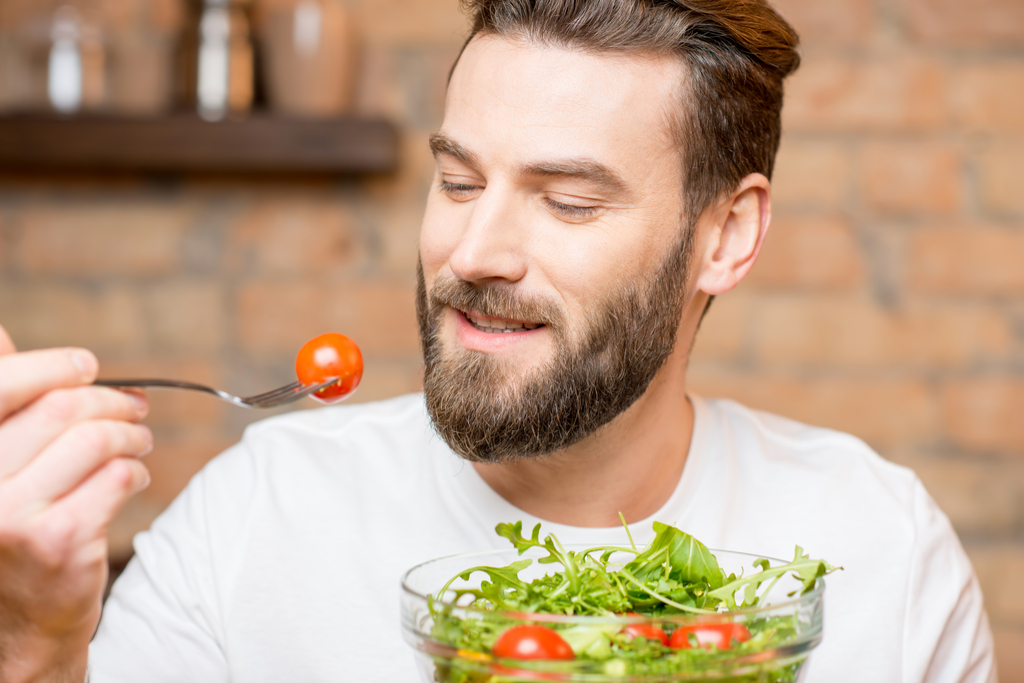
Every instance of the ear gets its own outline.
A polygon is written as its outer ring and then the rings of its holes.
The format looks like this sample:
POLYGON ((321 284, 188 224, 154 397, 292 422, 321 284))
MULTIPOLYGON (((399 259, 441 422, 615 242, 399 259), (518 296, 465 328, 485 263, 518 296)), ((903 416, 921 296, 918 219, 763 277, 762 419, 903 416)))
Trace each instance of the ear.
POLYGON ((768 230, 771 216, 771 192, 770 183, 766 177, 760 174, 751 174, 742 179, 736 190, 702 217, 702 222, 707 221, 700 231, 704 236, 696 288, 711 295, 721 294, 734 288, 746 275, 756 260, 768 230))

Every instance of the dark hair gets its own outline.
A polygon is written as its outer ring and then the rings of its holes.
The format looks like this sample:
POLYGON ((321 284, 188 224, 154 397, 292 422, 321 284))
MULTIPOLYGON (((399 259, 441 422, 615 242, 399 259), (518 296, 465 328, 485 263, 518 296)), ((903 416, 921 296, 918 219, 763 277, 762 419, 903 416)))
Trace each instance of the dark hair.
POLYGON ((600 53, 617 52, 679 56, 687 71, 687 87, 681 90, 686 101, 675 124, 683 165, 683 179, 687 214, 692 222, 718 198, 734 189, 745 175, 758 171, 770 179, 780 138, 783 79, 799 65, 797 33, 763 0, 463 0, 464 7, 472 16, 472 31, 467 43, 476 35, 487 34, 600 53))

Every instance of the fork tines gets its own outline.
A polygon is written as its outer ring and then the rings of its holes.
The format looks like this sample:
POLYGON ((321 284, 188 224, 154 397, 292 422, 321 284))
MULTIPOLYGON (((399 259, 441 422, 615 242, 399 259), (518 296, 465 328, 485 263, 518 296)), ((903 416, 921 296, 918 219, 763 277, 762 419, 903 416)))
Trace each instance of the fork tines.
POLYGON ((246 402, 256 406, 273 405, 278 403, 282 400, 302 390, 304 385, 297 381, 293 383, 265 393, 246 398, 246 402))
POLYGON ((319 384, 306 386, 299 382, 295 382, 266 393, 246 398, 246 402, 255 407, 271 407, 312 394, 337 381, 335 378, 319 384))

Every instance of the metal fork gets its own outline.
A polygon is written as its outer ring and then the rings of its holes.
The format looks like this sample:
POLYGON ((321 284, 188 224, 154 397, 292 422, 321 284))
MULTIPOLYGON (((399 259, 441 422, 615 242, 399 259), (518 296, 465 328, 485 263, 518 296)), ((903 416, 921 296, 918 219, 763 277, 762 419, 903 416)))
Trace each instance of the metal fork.
POLYGON ((193 390, 207 393, 240 407, 262 409, 272 408, 291 403, 316 392, 338 380, 334 378, 322 383, 306 386, 297 381, 293 383, 268 392, 248 397, 240 397, 196 383, 159 379, 112 379, 96 380, 93 385, 119 388, 156 388, 193 390))

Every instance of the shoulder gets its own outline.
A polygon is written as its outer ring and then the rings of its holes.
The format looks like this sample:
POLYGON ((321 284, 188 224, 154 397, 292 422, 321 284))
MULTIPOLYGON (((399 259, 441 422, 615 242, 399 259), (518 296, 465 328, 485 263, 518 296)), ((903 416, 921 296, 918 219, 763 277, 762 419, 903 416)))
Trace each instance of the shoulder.
POLYGON ((726 400, 694 398, 697 419, 693 443, 699 448, 700 480, 727 482, 734 494, 729 497, 729 506, 744 508, 744 528, 761 539, 775 539, 778 553, 795 542, 826 553, 834 565, 866 560, 858 554, 880 546, 906 558, 923 536, 935 535, 947 542, 957 540, 944 516, 935 506, 912 470, 885 460, 866 443, 852 435, 802 423, 726 400), (764 515, 763 510, 772 510, 774 514, 764 515), (776 522, 785 518, 784 526, 776 522))
POLYGON ((351 458, 370 451, 377 455, 399 456, 423 445, 430 440, 432 433, 422 394, 410 394, 391 399, 363 404, 335 406, 295 412, 273 417, 250 425, 245 431, 239 445, 240 449, 257 458, 314 458, 326 455, 332 458, 351 458))
POLYGON ((892 662, 907 680, 948 680, 933 673, 937 667, 959 676, 968 670, 982 672, 962 680, 986 680, 991 664, 991 645, 981 597, 970 563, 952 527, 912 470, 887 461, 853 435, 805 424, 725 400, 693 398, 703 447, 701 483, 714 479, 719 486, 706 486, 726 501, 714 509, 715 497, 707 493, 701 502, 721 515, 721 538, 729 545, 783 557, 795 543, 845 569, 828 578, 827 640, 811 663, 810 680, 841 680, 851 666, 862 666, 834 643, 858 644, 852 651, 873 651, 879 660, 892 662), (862 615, 871 615, 867 629, 862 615))
POLYGON ((277 435, 286 435, 295 438, 335 438, 340 435, 366 432, 400 430, 423 425, 427 417, 422 394, 416 393, 385 400, 361 404, 330 406, 316 409, 293 412, 269 418, 250 425, 245 432, 243 441, 255 441, 277 435))
POLYGON ((816 540, 839 560, 838 564, 864 562, 871 553, 884 548, 889 558, 902 557, 904 573, 920 567, 923 557, 942 556, 950 570, 948 578, 963 584, 970 575, 970 566, 949 521, 912 470, 885 460, 862 440, 840 431, 812 426, 763 411, 754 410, 730 400, 696 398, 695 403, 709 427, 705 443, 712 444, 709 469, 735 481, 751 500, 766 504, 788 517, 787 528, 799 529, 800 537, 816 540))
POLYGON ((319 490, 330 491, 354 481, 377 481, 394 480, 423 460, 424 452, 437 446, 421 394, 411 394, 387 400, 363 404, 327 407, 283 414, 249 425, 239 442, 212 460, 197 476, 189 488, 204 487, 210 496, 219 500, 236 499, 242 495, 260 495, 269 491, 311 492, 319 490))
POLYGON ((748 466, 767 465, 774 471, 790 476, 814 477, 821 482, 833 481, 838 484, 869 486, 879 495, 899 501, 909 514, 921 485, 912 470, 885 460, 866 443, 853 435, 831 429, 809 425, 768 412, 752 409, 729 399, 695 398, 695 402, 707 415, 714 441, 748 466))
POLYGON ((153 528, 180 534, 183 527, 201 529, 218 555, 237 556, 258 539, 274 539, 271 545, 318 534, 338 536, 338 528, 324 529, 321 524, 336 525, 338 519, 355 519, 398 502, 414 493, 432 463, 426 452, 437 450, 421 395, 414 394, 378 402, 294 412, 269 418, 249 426, 240 441, 213 459, 198 473, 153 528))
POLYGON ((831 429, 813 426, 768 412, 750 408, 730 399, 695 397, 694 401, 699 403, 714 420, 726 425, 729 429, 755 436, 759 439, 802 453, 819 450, 821 446, 838 447, 863 454, 874 454, 871 448, 855 436, 831 429))

